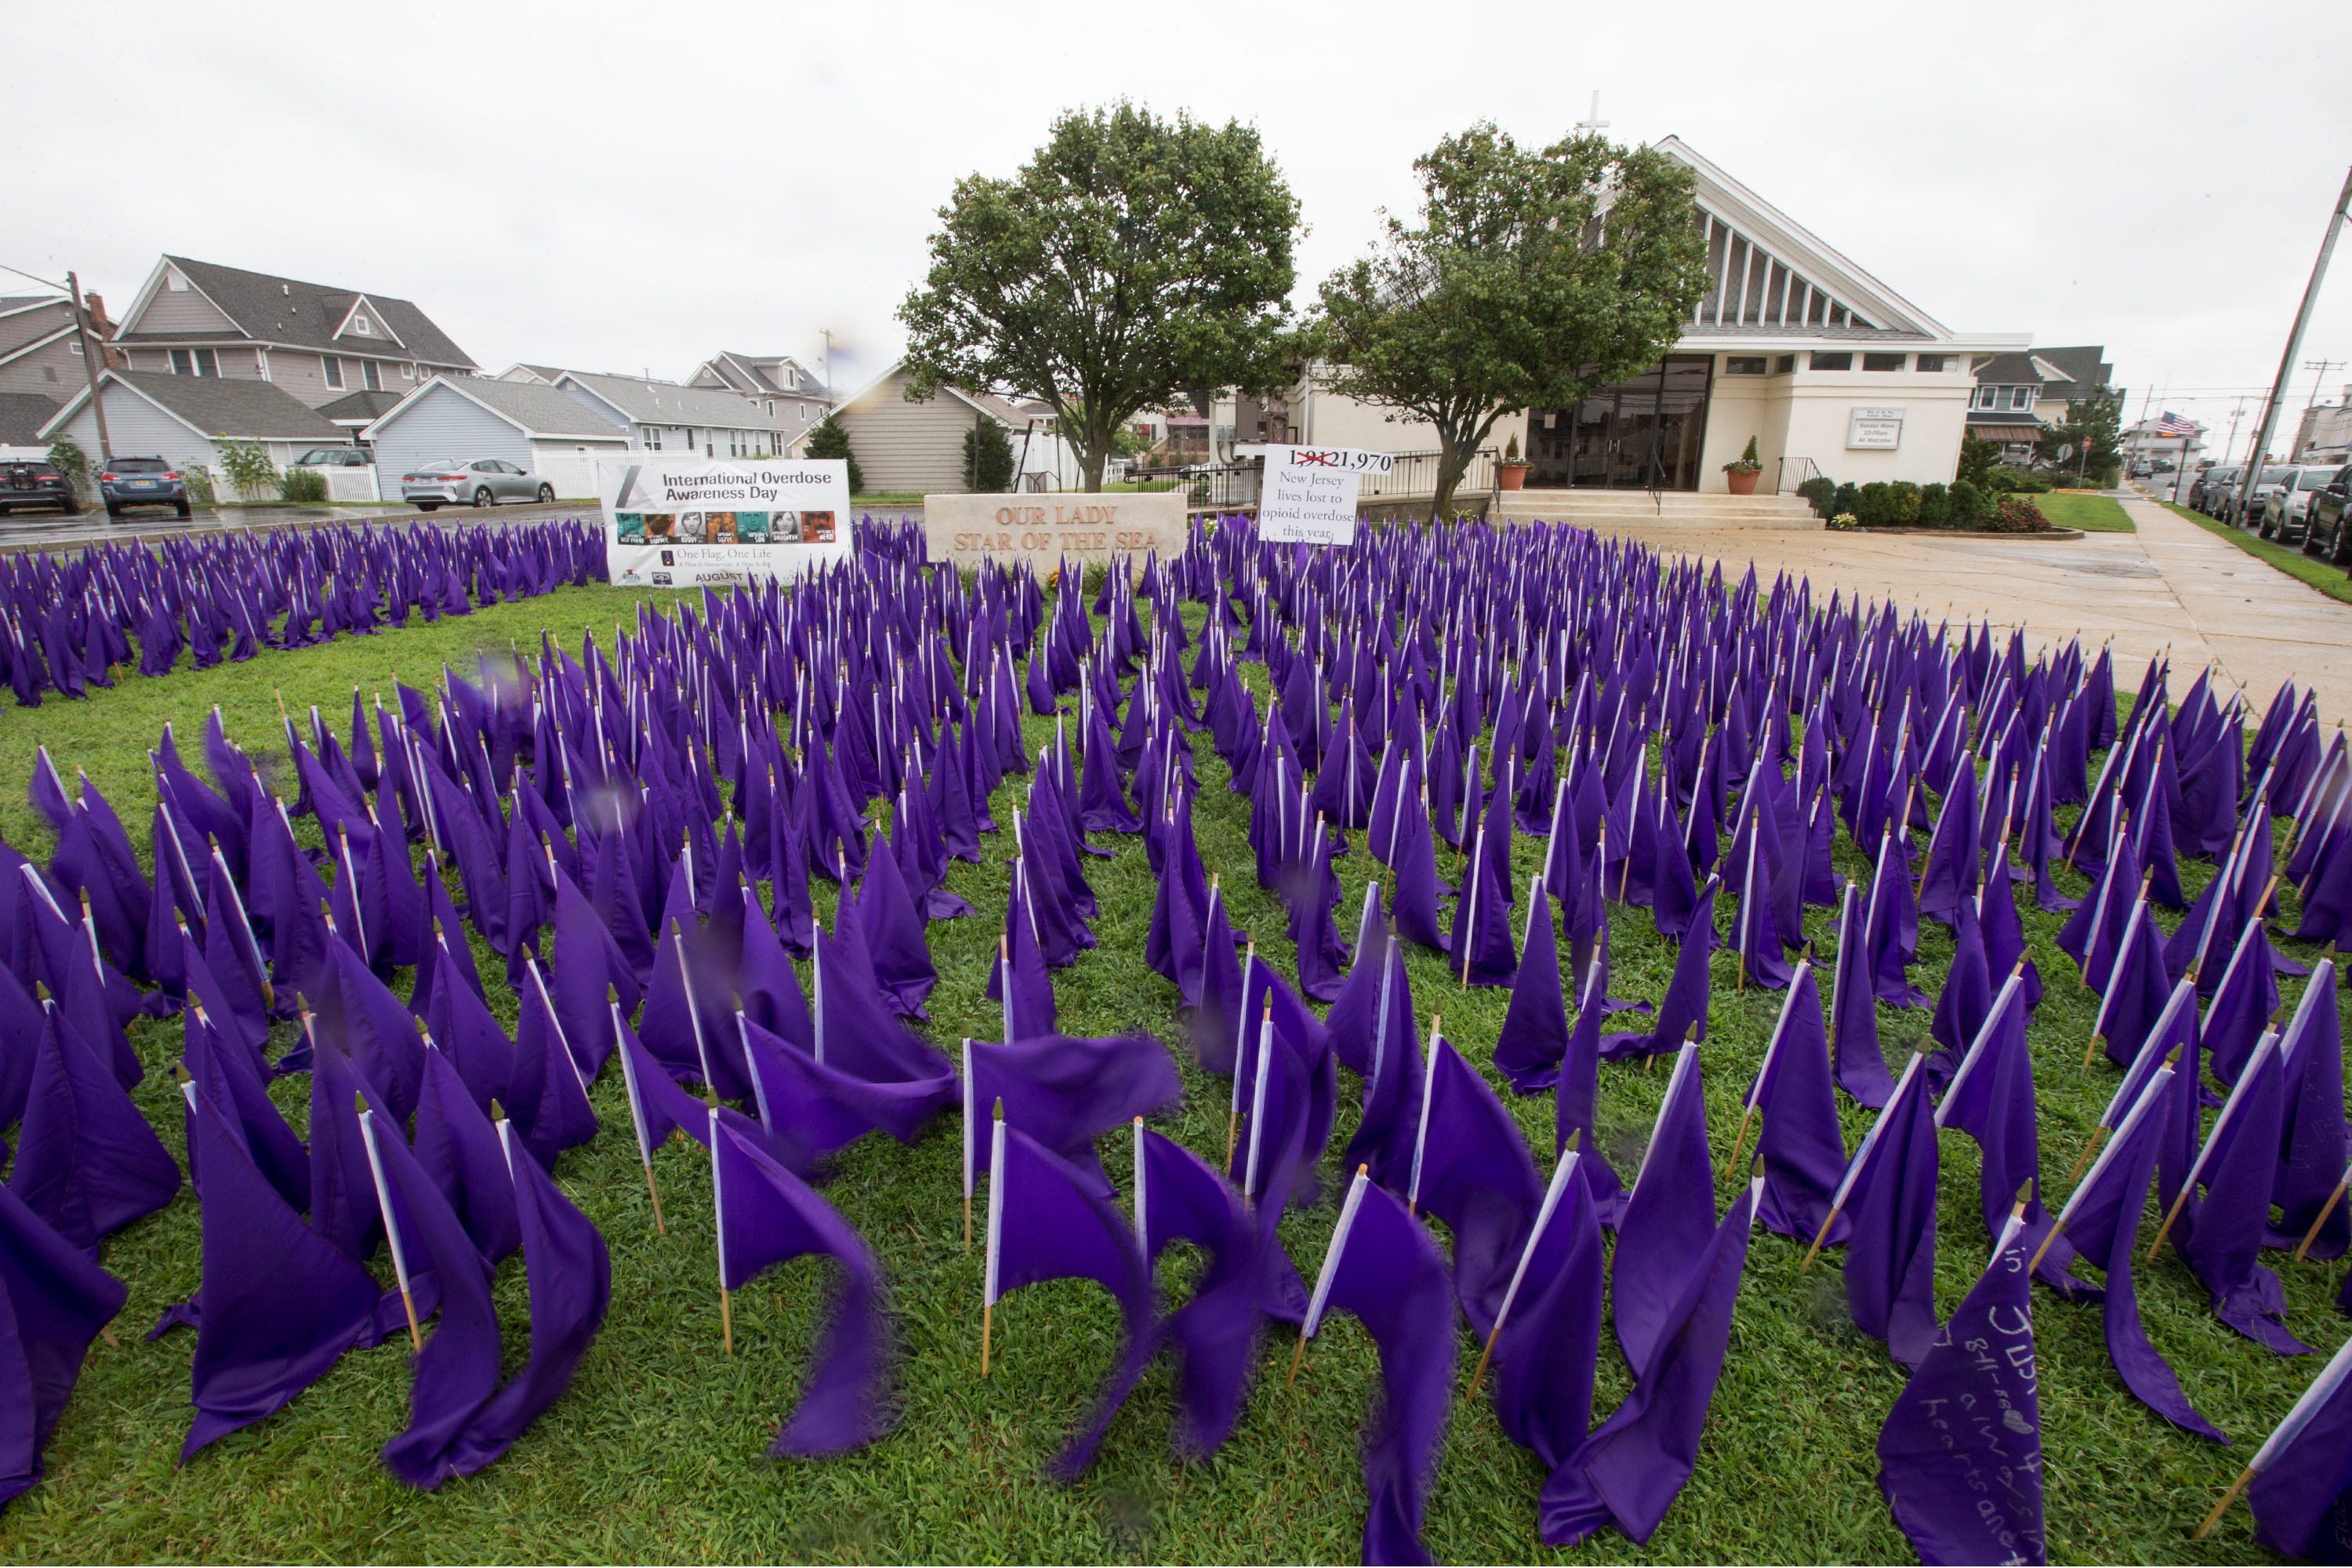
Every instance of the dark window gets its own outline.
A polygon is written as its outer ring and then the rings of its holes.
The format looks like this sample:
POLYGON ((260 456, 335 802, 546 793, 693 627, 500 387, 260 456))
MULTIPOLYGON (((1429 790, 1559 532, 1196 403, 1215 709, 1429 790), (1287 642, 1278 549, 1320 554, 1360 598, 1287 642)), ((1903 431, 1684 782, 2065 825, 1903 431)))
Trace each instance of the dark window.
POLYGON ((325 387, 331 389, 342 389, 345 384, 341 359, 331 355, 321 355, 321 363, 325 387))
POLYGON ((1810 368, 1815 371, 1850 371, 1853 367, 1853 354, 1849 352, 1827 352, 1814 351, 1810 355, 1810 368))
POLYGON ((1938 373, 1946 371, 1949 366, 1949 356, 1939 354, 1923 354, 1916 356, 1916 369, 1922 373, 1938 373))
POLYGON ((219 373, 215 351, 209 348, 176 349, 170 351, 171 368, 175 374, 218 378, 219 373))
POLYGON ((366 360, 362 362, 363 384, 366 390, 375 392, 383 390, 380 366, 376 361, 366 360))
POLYGON ((1905 370, 1907 355, 1898 353, 1865 353, 1863 357, 1863 370, 1873 373, 1899 372, 1905 370))
POLYGON ((1792 373, 1796 367, 1796 355, 1792 353, 1782 353, 1774 360, 1773 374, 1777 374, 1792 373))
POLYGON ((1726 358, 1724 371, 1726 375, 1762 375, 1766 374, 1767 358, 1761 355, 1748 356, 1742 355, 1733 355, 1726 358))

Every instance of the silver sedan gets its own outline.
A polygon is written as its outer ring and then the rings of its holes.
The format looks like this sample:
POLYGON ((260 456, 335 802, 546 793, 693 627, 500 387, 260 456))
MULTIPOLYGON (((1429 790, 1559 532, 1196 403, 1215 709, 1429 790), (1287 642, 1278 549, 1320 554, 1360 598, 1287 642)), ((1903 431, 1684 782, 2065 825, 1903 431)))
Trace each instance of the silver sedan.
POLYGON ((508 460, 493 458, 471 459, 453 458, 435 462, 401 476, 400 499, 429 512, 443 505, 467 504, 481 508, 505 500, 551 502, 555 497, 552 486, 508 460))

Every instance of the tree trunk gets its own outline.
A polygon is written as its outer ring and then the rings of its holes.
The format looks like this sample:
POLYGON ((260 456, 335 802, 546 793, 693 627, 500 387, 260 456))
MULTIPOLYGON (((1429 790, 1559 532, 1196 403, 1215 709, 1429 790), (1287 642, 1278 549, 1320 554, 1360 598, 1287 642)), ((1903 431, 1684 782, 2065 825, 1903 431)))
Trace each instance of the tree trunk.
POLYGON ((1441 428, 1437 433, 1442 446, 1430 520, 1434 524, 1445 518, 1473 454, 1467 446, 1458 444, 1441 428))
POLYGON ((1103 477, 1112 445, 1111 431, 1108 426, 1097 428, 1090 418, 1087 427, 1080 437, 1077 452, 1084 488, 1087 493, 1099 493, 1103 487, 1103 477))

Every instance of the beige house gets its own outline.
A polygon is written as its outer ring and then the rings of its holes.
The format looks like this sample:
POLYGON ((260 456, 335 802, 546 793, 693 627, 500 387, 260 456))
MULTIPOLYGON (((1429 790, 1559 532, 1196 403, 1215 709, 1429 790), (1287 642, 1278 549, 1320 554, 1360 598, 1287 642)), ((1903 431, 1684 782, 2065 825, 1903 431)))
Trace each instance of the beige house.
MULTIPOLYGON (((1019 462, 1023 437, 1030 432, 1033 416, 1043 432, 1043 416, 995 395, 970 393, 950 387, 922 402, 907 400, 908 375, 901 360, 835 405, 834 412, 847 436, 868 491, 945 494, 965 490, 964 437, 974 426, 990 421, 1006 429, 1019 462)), ((794 443, 793 455, 801 455, 805 436, 794 443)))
MULTIPOLYGON (((1954 476, 1973 391, 1975 359, 2026 348, 2030 334, 1958 331, 1943 324, 1676 138, 1668 137, 1658 148, 1692 170, 1706 247, 1709 283, 1677 343, 1657 365, 1570 406, 1530 410, 1498 421, 1488 441, 1499 452, 1515 436, 1529 466, 1529 488, 1604 488, 1718 492, 1727 489, 1723 465, 1738 458, 1752 437, 1763 463, 1759 490, 1790 489, 1813 473, 1859 484, 1877 480, 1947 481, 1954 476)), ((1225 458, 1234 445, 1266 439, 1407 453, 1437 451, 1433 429, 1329 392, 1328 372, 1314 373, 1286 399, 1277 423, 1225 397, 1212 408, 1213 455, 1225 458)))

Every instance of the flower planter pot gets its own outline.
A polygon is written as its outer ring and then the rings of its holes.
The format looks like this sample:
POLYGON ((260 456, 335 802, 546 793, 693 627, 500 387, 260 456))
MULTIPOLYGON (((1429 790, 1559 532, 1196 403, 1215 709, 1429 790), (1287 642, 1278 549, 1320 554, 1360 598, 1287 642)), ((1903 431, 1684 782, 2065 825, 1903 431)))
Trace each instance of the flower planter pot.
POLYGON ((1501 462, 1496 465, 1497 489, 1507 491, 1516 491, 1523 489, 1529 466, 1527 462, 1501 462))
POLYGON ((1730 468, 1726 470, 1726 475, 1728 492, 1735 496, 1750 496, 1756 491, 1761 470, 1730 468))

